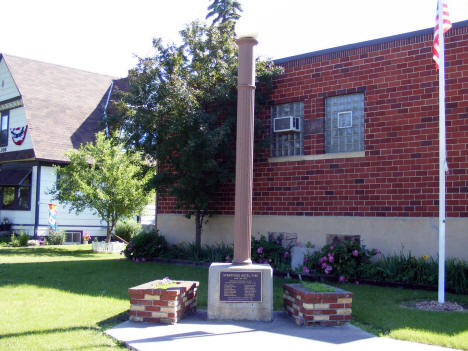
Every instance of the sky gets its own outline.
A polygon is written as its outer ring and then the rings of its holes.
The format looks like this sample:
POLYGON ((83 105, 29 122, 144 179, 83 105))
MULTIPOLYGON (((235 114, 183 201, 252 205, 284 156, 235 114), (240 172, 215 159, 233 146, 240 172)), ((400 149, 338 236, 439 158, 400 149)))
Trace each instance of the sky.
MULTIPOLYGON (((129 69, 135 66, 138 56, 144 57, 152 54, 152 38, 159 37, 166 43, 179 43, 179 31, 193 20, 205 21, 209 0, 2 0, 2 29, 0 33, 0 52, 8 54, 125 78, 129 69)), ((437 0, 239 0, 244 10, 236 28, 238 34, 256 34, 259 42, 256 48, 256 54, 264 58, 276 59, 417 30, 434 27, 437 0)), ((452 22, 468 20, 468 0, 447 0, 452 22)))

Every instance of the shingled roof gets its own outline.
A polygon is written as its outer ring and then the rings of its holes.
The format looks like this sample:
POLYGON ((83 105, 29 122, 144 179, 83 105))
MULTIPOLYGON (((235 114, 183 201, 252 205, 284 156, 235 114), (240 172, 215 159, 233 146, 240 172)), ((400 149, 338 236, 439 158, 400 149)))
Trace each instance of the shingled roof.
POLYGON ((21 95, 36 159, 61 162, 66 161, 65 152, 93 140, 96 132, 103 129, 104 108, 115 77, 93 73, 76 69, 3 54, 2 56, 12 76, 21 95))

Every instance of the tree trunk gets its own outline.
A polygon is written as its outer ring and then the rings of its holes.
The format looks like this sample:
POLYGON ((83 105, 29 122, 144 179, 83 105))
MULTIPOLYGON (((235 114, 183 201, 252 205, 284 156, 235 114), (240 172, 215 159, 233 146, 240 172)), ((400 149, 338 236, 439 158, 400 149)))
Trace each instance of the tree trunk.
POLYGON ((197 210, 195 214, 196 230, 195 247, 197 255, 197 257, 201 249, 201 239, 202 225, 203 217, 200 210, 197 210))
POLYGON ((107 223, 107 232, 106 243, 109 243, 111 239, 111 227, 109 221, 107 223))
POLYGON ((155 218, 155 223, 154 225, 156 232, 158 228, 157 220, 158 218, 158 198, 157 191, 155 191, 155 214, 154 212, 155 218))

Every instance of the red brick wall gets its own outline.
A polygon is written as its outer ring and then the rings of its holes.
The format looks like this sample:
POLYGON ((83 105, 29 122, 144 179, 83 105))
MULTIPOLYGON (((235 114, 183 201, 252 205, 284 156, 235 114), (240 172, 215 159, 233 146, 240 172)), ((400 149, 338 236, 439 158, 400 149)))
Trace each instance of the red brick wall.
MULTIPOLYGON (((358 48, 352 48, 289 61, 282 64, 286 71, 276 80, 272 104, 304 101, 304 121, 324 117, 326 97, 359 92, 364 92, 365 116, 365 157, 271 163, 268 152, 254 164, 254 187, 253 210, 255 215, 363 216, 438 216, 438 75, 432 59, 432 31, 427 31, 409 38, 396 39, 358 48)), ((453 217, 468 217, 468 26, 451 29, 446 38, 446 86, 447 152, 450 171, 447 177, 447 215, 453 217)), ((304 155, 324 154, 324 132, 304 136, 304 155)), ((218 213, 233 214, 234 204, 233 185, 222 190, 216 205, 218 213)), ((164 197, 160 202, 159 213, 174 213, 173 200, 164 197)), ((270 112, 265 110, 262 117, 269 134, 270 112)))

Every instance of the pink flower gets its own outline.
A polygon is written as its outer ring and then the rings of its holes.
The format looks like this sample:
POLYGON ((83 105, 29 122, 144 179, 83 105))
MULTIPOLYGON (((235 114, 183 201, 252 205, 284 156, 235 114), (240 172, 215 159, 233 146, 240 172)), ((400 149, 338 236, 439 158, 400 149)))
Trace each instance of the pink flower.
POLYGON ((327 261, 327 257, 325 256, 320 259, 320 263, 326 262, 327 261))
POLYGON ((303 266, 302 269, 304 273, 309 273, 310 272, 307 266, 303 266))
POLYGON ((141 260, 141 262, 145 262, 146 260, 147 259, 143 257, 141 260))
POLYGON ((345 277, 344 276, 340 276, 339 279, 340 282, 344 282, 345 281, 345 277))
POLYGON ((139 258, 136 258, 135 261, 136 262, 138 263, 140 261, 139 258))
POLYGON ((334 246, 330 246, 330 250, 333 250, 334 248, 334 246))
POLYGON ((303 263, 306 263, 308 260, 307 255, 305 258, 304 256, 303 263))
POLYGON ((353 250, 352 253, 353 256, 357 257, 358 255, 358 250, 353 250))
POLYGON ((334 257, 332 256, 330 257, 329 258, 329 262, 332 263, 334 261, 334 257))
POLYGON ((262 259, 259 259, 258 262, 260 264, 264 263, 263 262, 262 259))
POLYGON ((231 259, 229 255, 225 257, 225 261, 227 261, 227 262, 231 260, 229 259, 231 259))
POLYGON ((381 254, 381 252, 378 248, 376 251, 376 254, 381 254))
POLYGON ((326 269, 327 265, 328 267, 327 263, 322 263, 321 267, 323 268, 321 269, 326 269))
POLYGON ((284 254, 284 257, 287 258, 289 257, 289 253, 287 250, 284 254))
POLYGON ((261 248, 260 246, 257 250, 258 255, 259 254, 262 254, 263 250, 262 246, 261 248))
POLYGON ((355 283, 357 285, 359 285, 359 281, 356 280, 355 283))

